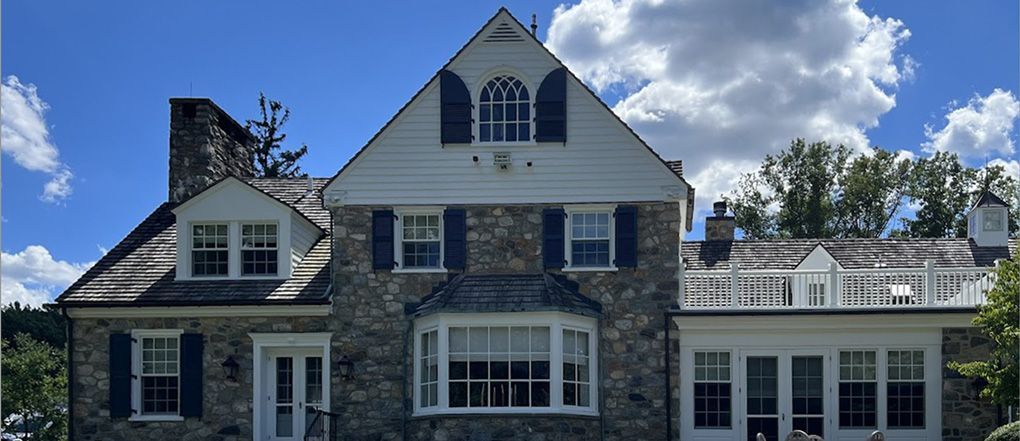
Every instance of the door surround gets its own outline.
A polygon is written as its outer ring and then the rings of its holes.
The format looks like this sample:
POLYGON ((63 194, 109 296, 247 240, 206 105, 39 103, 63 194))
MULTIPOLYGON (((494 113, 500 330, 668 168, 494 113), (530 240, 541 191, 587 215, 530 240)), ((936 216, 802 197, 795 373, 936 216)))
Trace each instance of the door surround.
POLYGON ((317 348, 321 350, 323 359, 323 407, 329 410, 331 394, 331 368, 330 345, 332 333, 326 332, 322 333, 248 333, 253 343, 253 374, 252 378, 253 392, 252 406, 253 410, 252 420, 253 440, 264 440, 262 419, 265 411, 261 397, 266 393, 263 389, 263 367, 262 358, 266 355, 265 351, 270 348, 317 348))

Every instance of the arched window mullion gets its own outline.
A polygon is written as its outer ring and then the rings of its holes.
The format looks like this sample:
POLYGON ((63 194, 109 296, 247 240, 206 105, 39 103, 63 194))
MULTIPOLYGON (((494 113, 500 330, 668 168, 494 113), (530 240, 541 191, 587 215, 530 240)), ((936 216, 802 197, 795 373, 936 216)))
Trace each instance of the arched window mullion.
POLYGON ((525 84, 517 78, 507 75, 499 75, 487 81, 481 92, 479 100, 478 137, 479 141, 484 143, 503 142, 527 142, 531 140, 531 108, 530 95, 525 84))

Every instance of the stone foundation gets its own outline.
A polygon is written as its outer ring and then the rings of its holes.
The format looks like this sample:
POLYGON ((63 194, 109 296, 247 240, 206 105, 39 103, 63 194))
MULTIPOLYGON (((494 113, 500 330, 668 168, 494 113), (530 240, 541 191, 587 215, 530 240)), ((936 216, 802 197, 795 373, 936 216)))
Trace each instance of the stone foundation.
POLYGON ((976 386, 973 379, 966 378, 945 365, 951 361, 964 362, 989 359, 992 342, 976 328, 945 328, 943 332, 942 354, 943 370, 942 407, 943 441, 983 441, 987 435, 998 426, 996 406, 978 396, 980 391, 976 386))

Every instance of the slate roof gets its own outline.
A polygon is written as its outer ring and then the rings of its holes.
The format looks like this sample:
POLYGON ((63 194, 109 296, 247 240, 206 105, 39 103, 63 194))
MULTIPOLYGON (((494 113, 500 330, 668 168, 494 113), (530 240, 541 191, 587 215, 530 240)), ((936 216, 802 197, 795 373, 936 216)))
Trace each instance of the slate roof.
POLYGON ((559 311, 594 317, 601 316, 601 304, 594 300, 588 298, 578 292, 576 283, 547 274, 460 274, 448 282, 439 286, 418 305, 411 314, 418 317, 439 312, 508 312, 531 311, 559 311))
POLYGON ((1017 253, 1018 240, 1010 240, 1008 247, 979 247, 967 238, 920 239, 906 238, 887 238, 883 239, 856 239, 822 240, 815 239, 783 240, 690 241, 682 243, 681 254, 689 270, 707 270, 728 269, 730 262, 738 263, 742 269, 794 269, 816 246, 821 245, 845 269, 860 269, 873 268, 880 263, 889 268, 922 268, 929 259, 935 262, 936 267, 993 267, 995 259, 1005 259, 1017 253))
MULTIPOLYGON (((56 299, 61 306, 167 306, 212 305, 307 304, 325 304, 329 302, 329 274, 330 242, 327 235, 323 235, 294 269, 292 277, 286 280, 236 280, 176 281, 176 233, 175 216, 171 210, 179 204, 167 202, 162 204, 62 294, 56 299)), ((330 215, 322 206, 319 191, 328 179, 313 179, 313 192, 309 193, 307 178, 294 179, 251 179, 246 182, 293 208, 325 231, 329 231, 330 215)))

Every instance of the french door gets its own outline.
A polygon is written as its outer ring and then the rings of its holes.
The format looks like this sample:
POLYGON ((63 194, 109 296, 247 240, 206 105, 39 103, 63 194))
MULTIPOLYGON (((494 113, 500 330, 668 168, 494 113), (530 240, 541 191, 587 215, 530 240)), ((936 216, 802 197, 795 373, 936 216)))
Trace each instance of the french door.
POLYGON ((323 405, 323 385, 325 380, 322 353, 321 349, 289 348, 274 348, 266 350, 265 383, 268 393, 266 398, 268 405, 263 407, 265 414, 263 420, 266 424, 266 439, 273 441, 294 441, 304 439, 305 432, 313 422, 316 410, 323 405))
POLYGON ((786 434, 794 430, 802 430, 808 433, 825 437, 825 405, 827 398, 827 358, 823 352, 813 352, 809 350, 756 350, 752 351, 741 351, 740 359, 742 375, 739 395, 742 399, 740 405, 743 413, 745 430, 743 436, 750 441, 754 441, 758 433, 762 433, 768 441, 785 439, 786 434))

